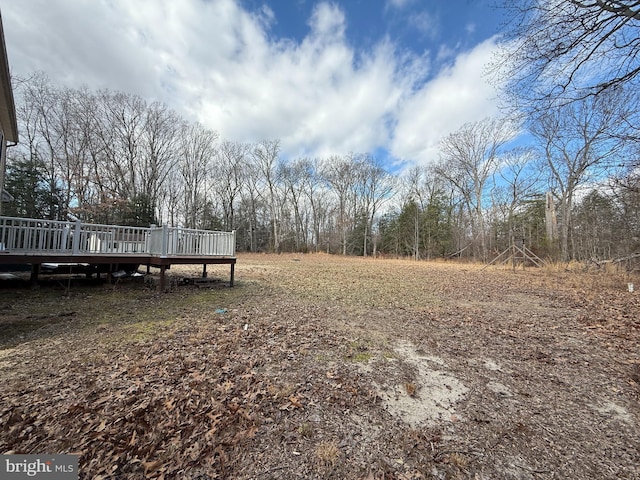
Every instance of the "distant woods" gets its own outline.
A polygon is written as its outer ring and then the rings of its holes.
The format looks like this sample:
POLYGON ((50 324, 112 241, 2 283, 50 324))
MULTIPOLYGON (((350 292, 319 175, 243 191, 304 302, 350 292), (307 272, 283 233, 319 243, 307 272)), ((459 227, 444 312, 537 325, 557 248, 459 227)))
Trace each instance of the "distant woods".
POLYGON ((556 258, 599 259, 628 256, 640 249, 640 179, 637 174, 638 140, 629 133, 625 99, 610 93, 605 103, 588 98, 557 110, 537 112, 524 122, 533 139, 527 147, 505 148, 522 125, 491 118, 468 124, 442 140, 440 157, 428 167, 412 167, 394 175, 371 153, 347 153, 321 158, 284 158, 279 140, 269 139, 246 143, 228 140, 200 124, 187 121, 163 104, 126 93, 57 87, 39 73, 14 85, 21 144, 9 149, 6 188, 16 200, 3 206, 3 215, 67 220, 71 215, 92 223, 133 225, 168 224, 194 228, 237 231, 238 251, 321 252, 349 255, 383 255, 425 259, 462 256, 487 261, 516 241, 523 242, 539 255, 556 258), (551 192, 555 228, 550 228, 546 192, 551 192))

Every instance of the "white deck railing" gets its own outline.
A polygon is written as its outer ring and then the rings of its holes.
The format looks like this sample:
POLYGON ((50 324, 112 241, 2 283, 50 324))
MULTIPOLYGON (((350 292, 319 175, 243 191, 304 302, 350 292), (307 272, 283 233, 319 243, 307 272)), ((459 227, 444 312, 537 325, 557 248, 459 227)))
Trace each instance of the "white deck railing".
POLYGON ((69 254, 73 255, 114 254, 149 255, 165 257, 170 256, 222 256, 235 257, 235 232, 222 232, 163 226, 150 228, 93 224, 89 224, 78 221, 70 222, 8 217, 0 217, 0 252, 20 254, 69 254))

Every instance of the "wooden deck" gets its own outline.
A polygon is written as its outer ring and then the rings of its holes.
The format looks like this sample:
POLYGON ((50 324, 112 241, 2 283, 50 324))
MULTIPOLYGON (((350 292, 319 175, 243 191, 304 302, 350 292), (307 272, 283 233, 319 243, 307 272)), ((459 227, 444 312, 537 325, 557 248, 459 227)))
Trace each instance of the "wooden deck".
POLYGON ((206 266, 212 264, 230 264, 230 286, 234 285, 234 273, 236 260, 235 249, 235 232, 222 232, 163 226, 146 228, 110 225, 88 224, 78 221, 70 222, 8 217, 0 217, 0 264, 11 264, 32 265, 32 281, 36 281, 42 263, 103 265, 110 265, 109 271, 114 272, 122 265, 146 265, 160 268, 160 288, 163 292, 166 286, 165 277, 166 270, 173 264, 203 264, 203 277, 207 277, 206 266))

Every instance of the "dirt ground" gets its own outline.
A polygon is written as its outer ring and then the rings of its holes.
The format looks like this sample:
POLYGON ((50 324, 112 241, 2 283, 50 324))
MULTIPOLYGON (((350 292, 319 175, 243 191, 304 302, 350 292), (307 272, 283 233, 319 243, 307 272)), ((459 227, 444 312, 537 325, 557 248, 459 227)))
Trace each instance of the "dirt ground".
MULTIPOLYGON (((91 284, 55 280, 35 290, 0 285, 0 453, 80 453, 80 479, 203 479, 226 478, 249 479, 601 479, 640 478, 640 278, 623 272, 558 268, 515 270, 503 267, 339 257, 318 255, 239 255, 234 289, 213 283, 211 289, 174 285, 171 292, 159 295, 145 283, 91 284), (635 282, 636 292, 629 292, 628 282, 635 282)), ((175 278, 199 275, 199 267, 171 268, 175 278)), ((228 267, 209 268, 210 274, 228 280, 228 267)))

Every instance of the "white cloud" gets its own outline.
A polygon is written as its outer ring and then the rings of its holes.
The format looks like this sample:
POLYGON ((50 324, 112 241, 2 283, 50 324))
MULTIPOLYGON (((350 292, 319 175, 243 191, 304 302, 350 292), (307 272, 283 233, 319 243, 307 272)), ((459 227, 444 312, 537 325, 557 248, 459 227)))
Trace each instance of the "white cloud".
POLYGON ((387 8, 391 7, 400 9, 414 2, 416 0, 388 0, 386 4, 386 8, 387 8))
POLYGON ((310 21, 311 33, 299 44, 290 43, 266 45, 258 39, 246 40, 244 49, 239 55, 226 57, 207 69, 207 77, 198 96, 199 102, 194 111, 202 122, 220 131, 224 137, 253 141, 265 138, 280 138, 285 152, 291 155, 341 153, 351 151, 367 151, 388 140, 389 134, 385 129, 384 116, 394 106, 401 94, 394 81, 395 67, 392 47, 383 42, 370 53, 357 58, 355 53, 344 41, 345 21, 344 14, 334 6, 320 3, 316 8, 310 21))
POLYGON ((408 21, 409 25, 416 29, 421 35, 431 38, 435 38, 438 34, 440 29, 440 24, 438 19, 427 11, 423 11, 412 14, 409 16, 408 21))
MULTIPOLYGON (((301 41, 271 39, 269 28, 279 21, 267 6, 253 13, 243 10, 235 0, 135 0, 25 0, 4 5, 2 11, 9 58, 14 75, 25 76, 39 69, 46 72, 55 84, 75 87, 106 88, 139 94, 150 101, 161 100, 191 120, 198 120, 227 139, 253 142, 265 139, 280 139, 285 155, 327 155, 331 153, 370 152, 378 148, 388 149, 400 158, 426 161, 439 137, 451 127, 493 112, 492 93, 480 79, 483 63, 488 60, 493 45, 490 41, 457 58, 454 64, 418 90, 414 89, 428 75, 428 51, 422 57, 399 49, 386 37, 365 51, 356 51, 346 39, 349 26, 343 10, 334 3, 318 2, 308 20, 309 34, 301 41)), ((395 0, 397 8, 408 2, 395 0)))
POLYGON ((46 71, 57 83, 78 85, 85 84, 95 87, 149 92, 149 87, 137 88, 145 79, 149 80, 148 72, 154 68, 150 60, 130 49, 133 32, 127 28, 117 9, 89 1, 73 2, 61 2, 55 5, 46 0, 28 0, 23 2, 11 2, 3 7, 2 13, 9 58, 13 74, 27 75, 37 70, 46 71))
POLYGON ((309 24, 314 34, 319 37, 323 37, 327 39, 343 40, 346 24, 344 13, 336 4, 320 3, 314 9, 309 24))
POLYGON ((483 76, 483 72, 495 49, 495 42, 491 39, 480 44, 470 51, 457 56, 453 64, 443 68, 435 78, 427 83, 419 90, 404 99, 397 115, 398 122, 391 144, 391 153, 399 159, 416 161, 421 164, 428 164, 438 158, 438 143, 446 135, 455 131, 465 123, 479 120, 485 117, 498 115, 496 92, 483 76))

